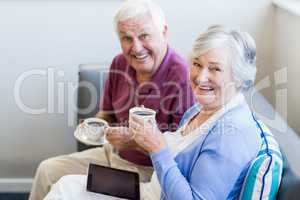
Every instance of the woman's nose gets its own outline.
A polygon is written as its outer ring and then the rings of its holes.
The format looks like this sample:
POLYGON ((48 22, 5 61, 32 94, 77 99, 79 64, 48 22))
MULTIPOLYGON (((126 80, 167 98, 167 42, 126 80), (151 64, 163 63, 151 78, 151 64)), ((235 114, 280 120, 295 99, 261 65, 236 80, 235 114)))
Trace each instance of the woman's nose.
POLYGON ((202 69, 204 70, 201 70, 198 74, 196 79, 198 83, 198 84, 204 82, 208 82, 209 80, 209 71, 206 69, 202 69))

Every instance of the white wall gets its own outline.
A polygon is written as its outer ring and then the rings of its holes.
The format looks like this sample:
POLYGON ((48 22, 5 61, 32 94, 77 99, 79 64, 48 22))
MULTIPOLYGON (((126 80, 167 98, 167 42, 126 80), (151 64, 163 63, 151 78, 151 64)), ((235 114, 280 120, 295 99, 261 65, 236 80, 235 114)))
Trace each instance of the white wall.
POLYGON ((300 117, 300 106, 299 101, 300 97, 299 88, 300 62, 299 54, 300 50, 300 42, 299 38, 300 34, 300 3, 298 3, 298 7, 296 7, 299 13, 290 11, 281 7, 277 7, 275 12, 275 16, 274 37, 274 69, 286 68, 287 72, 287 81, 284 86, 287 88, 287 120, 290 126, 300 134, 300 125, 299 121, 300 117))
MULTIPOLYGON (((117 40, 113 32, 111 22, 114 11, 121 1, 117 0, 107 1, 46 1, 8 2, 0 2, 0 65, 2 70, 0 87, 2 94, 0 107, 1 113, 0 119, 2 123, 0 146, 0 178, 9 178, 32 177, 37 164, 43 159, 51 156, 75 151, 75 141, 72 135, 74 127, 67 125, 67 100, 62 104, 57 101, 57 83, 63 81, 77 83, 77 66, 81 63, 108 63, 119 50, 117 40), (30 115, 21 111, 15 103, 13 90, 15 82, 22 72, 36 68, 44 70, 48 67, 53 67, 57 70, 63 70, 65 74, 63 78, 55 74, 55 101, 54 108, 55 114, 30 115), (65 114, 57 113, 58 106, 65 105, 65 114)), ((273 8, 268 1, 254 0, 250 1, 230 0, 226 1, 210 0, 202 0, 178 1, 167 0, 159 2, 165 11, 170 27, 170 44, 183 55, 187 55, 191 48, 192 44, 198 33, 212 24, 222 24, 248 31, 254 36, 257 42, 258 50, 259 79, 271 73, 272 61, 272 44, 273 8)), ((46 78, 41 76, 32 76, 23 83, 22 90, 22 96, 27 105, 38 108, 47 106, 47 85, 46 78)), ((271 91, 265 90, 265 94, 271 99, 271 91)), ((67 98, 72 99, 71 96, 66 95, 67 98)))
MULTIPOLYGON (((74 152, 76 148, 72 133, 74 127, 68 125, 68 119, 75 124, 75 117, 68 118, 68 113, 74 114, 73 109, 68 109, 69 104, 67 98, 62 102, 65 108, 63 114, 57 113, 59 105, 57 87, 58 82, 65 82, 65 88, 67 92, 67 82, 77 83, 77 68, 80 63, 109 61, 118 51, 118 45, 112 31, 111 19, 119 1, 105 2, 98 3, 94 2, 71 2, 29 1, 27 2, 0 2, 0 24, 1 30, 0 45, 0 65, 2 69, 1 88, 4 94, 1 99, 1 118, 2 124, 0 146, 0 177, 6 178, 27 177, 32 177, 37 164, 43 159, 58 154, 74 152), (47 70, 47 66, 55 68, 54 99, 54 114, 33 115, 22 112, 14 100, 14 83, 23 72, 33 69, 47 70), (62 78, 57 75, 57 70, 63 70, 65 74, 62 78)), ((23 82, 21 95, 27 105, 36 108, 47 107, 47 76, 31 76, 23 82)), ((66 97, 74 98, 66 93, 66 97)))

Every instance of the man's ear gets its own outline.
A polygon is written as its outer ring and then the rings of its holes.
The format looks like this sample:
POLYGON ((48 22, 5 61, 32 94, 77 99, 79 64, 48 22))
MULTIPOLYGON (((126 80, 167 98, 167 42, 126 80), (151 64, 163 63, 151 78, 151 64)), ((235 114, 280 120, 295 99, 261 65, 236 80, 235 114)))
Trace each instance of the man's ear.
POLYGON ((168 27, 166 24, 163 28, 163 32, 162 33, 164 38, 167 40, 168 36, 168 27))

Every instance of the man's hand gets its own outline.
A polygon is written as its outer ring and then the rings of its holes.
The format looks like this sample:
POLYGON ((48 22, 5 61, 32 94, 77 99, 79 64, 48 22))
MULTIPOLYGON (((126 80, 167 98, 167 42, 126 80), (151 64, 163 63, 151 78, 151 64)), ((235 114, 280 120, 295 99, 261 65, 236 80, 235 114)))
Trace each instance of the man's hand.
POLYGON ((110 144, 114 146, 115 148, 119 150, 131 147, 133 148, 133 146, 131 140, 132 134, 129 133, 129 129, 126 127, 109 127, 105 130, 106 138, 110 144))
POLYGON ((110 124, 110 123, 114 123, 116 121, 113 116, 108 114, 108 113, 104 111, 99 111, 95 116, 95 117, 102 119, 106 121, 110 124))

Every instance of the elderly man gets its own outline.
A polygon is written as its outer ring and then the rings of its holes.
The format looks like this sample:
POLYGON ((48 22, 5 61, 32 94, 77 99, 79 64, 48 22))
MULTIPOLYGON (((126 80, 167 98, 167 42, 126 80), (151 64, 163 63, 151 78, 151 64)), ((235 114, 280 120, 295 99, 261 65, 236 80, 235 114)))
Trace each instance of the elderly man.
POLYGON ((157 114, 156 119, 161 131, 172 130, 176 129, 179 122, 184 112, 194 103, 194 99, 192 91, 188 83, 188 71, 186 62, 171 49, 167 43, 167 34, 168 28, 162 11, 159 6, 148 0, 128 0, 123 3, 114 18, 115 27, 118 35, 123 53, 115 57, 112 62, 108 79, 106 83, 100 110, 97 117, 107 120, 114 127, 106 129, 107 139, 110 144, 106 145, 102 148, 95 148, 81 152, 60 156, 43 161, 40 165, 37 170, 30 197, 31 200, 40 200, 47 194, 53 184, 63 176, 69 174, 85 174, 89 163, 92 162, 101 165, 136 171, 142 174, 141 181, 148 181, 152 173, 151 161, 146 153, 140 150, 130 136, 127 126, 128 120, 128 112, 131 107, 144 105, 155 110, 157 114))

